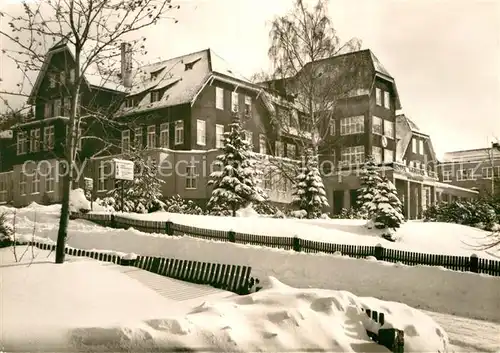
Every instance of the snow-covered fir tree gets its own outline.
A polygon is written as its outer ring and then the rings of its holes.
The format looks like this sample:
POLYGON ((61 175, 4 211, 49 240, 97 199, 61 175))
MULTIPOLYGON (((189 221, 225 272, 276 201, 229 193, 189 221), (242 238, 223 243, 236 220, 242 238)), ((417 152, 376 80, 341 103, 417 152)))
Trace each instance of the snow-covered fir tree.
POLYGON ((117 181, 115 188, 108 193, 109 196, 106 202, 118 211, 122 211, 122 185, 123 187, 123 212, 129 212, 142 213, 153 212, 164 208, 166 206, 162 200, 161 186, 165 182, 157 176, 157 163, 153 160, 146 160, 139 156, 133 156, 134 166, 134 181, 117 181))
POLYGON ((295 179, 292 204, 306 213, 306 218, 312 219, 321 217, 323 209, 329 207, 323 182, 319 171, 318 156, 314 155, 311 149, 306 149, 304 157, 304 162, 300 168, 298 173, 295 179))
POLYGON ((369 156, 366 161, 360 173, 360 177, 361 185, 357 199, 357 206, 359 207, 360 215, 366 219, 371 219, 373 215, 371 211, 373 209, 372 205, 373 201, 378 189, 378 185, 382 183, 382 179, 379 173, 377 165, 373 156, 369 156))
POLYGON ((230 131, 224 134, 224 146, 222 150, 223 153, 216 158, 221 171, 215 171, 211 174, 209 184, 213 186, 211 197, 207 205, 208 210, 212 214, 220 214, 229 211, 235 216, 238 209, 246 207, 250 204, 263 202, 267 200, 267 196, 263 190, 259 187, 261 173, 257 166, 257 160, 252 149, 252 144, 244 139, 240 121, 235 118, 230 125, 230 131))
POLYGON ((401 224, 404 223, 404 217, 402 213, 402 204, 397 194, 397 191, 394 185, 391 181, 384 177, 378 186, 376 195, 374 196, 372 204, 371 212, 374 216, 373 217, 374 224, 377 229, 386 229, 387 231, 382 235, 393 241, 391 229, 393 231, 400 227, 401 224))

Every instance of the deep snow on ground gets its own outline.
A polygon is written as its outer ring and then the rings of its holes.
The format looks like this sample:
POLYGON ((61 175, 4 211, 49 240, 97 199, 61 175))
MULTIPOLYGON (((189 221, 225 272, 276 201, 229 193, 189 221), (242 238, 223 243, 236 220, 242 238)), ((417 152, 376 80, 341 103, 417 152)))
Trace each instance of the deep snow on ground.
MULTIPOLYGON (((319 289, 297 289, 286 286, 274 278, 267 280, 268 288, 247 296, 235 296, 204 303, 196 307, 186 307, 163 297, 122 273, 93 260, 72 259, 61 265, 56 265, 46 251, 36 250, 36 259, 28 257, 20 263, 14 262, 11 249, 0 249, 0 287, 2 295, 0 317, 0 348, 5 351, 119 351, 145 352, 161 350, 199 349, 203 351, 306 351, 311 350, 345 352, 389 352, 384 348, 371 341, 366 334, 366 328, 377 329, 379 325, 369 319, 360 308, 367 308, 386 313, 386 322, 383 327, 396 327, 405 331, 405 352, 449 352, 448 334, 428 316, 403 304, 381 301, 374 298, 362 298, 348 292, 319 289)), ((22 253, 26 247, 18 247, 22 253)))
MULTIPOLYGON (((197 261, 252 266, 252 276, 262 279, 272 275, 290 286, 347 290, 357 295, 377 297, 386 300, 402 302, 415 307, 432 311, 491 321, 500 322, 500 277, 450 271, 438 267, 418 266, 407 266, 368 259, 353 259, 346 257, 321 254, 308 254, 256 246, 210 241, 189 237, 174 237, 156 234, 148 234, 132 230, 122 230, 99 227, 93 223, 79 220, 70 222, 69 227, 68 244, 76 248, 89 250, 96 249, 197 261)), ((18 232, 27 238, 31 237, 35 216, 38 220, 35 225, 37 237, 57 239, 58 206, 32 206, 18 210, 16 220, 18 232)))

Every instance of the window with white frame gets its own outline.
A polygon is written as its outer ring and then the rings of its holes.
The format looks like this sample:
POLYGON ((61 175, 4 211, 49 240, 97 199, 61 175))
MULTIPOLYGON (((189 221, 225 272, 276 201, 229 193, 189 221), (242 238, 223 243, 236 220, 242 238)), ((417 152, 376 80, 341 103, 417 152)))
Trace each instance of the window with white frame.
POLYGON ((169 124, 167 123, 163 123, 161 124, 160 125, 160 147, 165 148, 169 148, 169 124))
POLYGON ((330 136, 335 136, 336 131, 335 130, 335 125, 336 121, 334 119, 330 119, 329 122, 329 132, 330 136))
POLYGON ((390 93, 388 91, 384 91, 384 107, 388 109, 390 109, 391 106, 390 101, 390 93))
POLYGON ((185 188, 188 189, 196 189, 197 187, 197 173, 196 166, 194 165, 190 165, 186 166, 186 183, 185 188))
POLYGON ((296 145, 291 143, 288 143, 286 147, 287 149, 287 157, 293 159, 297 158, 296 157, 296 145))
POLYGON ((5 173, 0 173, 0 201, 5 202, 3 201, 7 201, 8 179, 7 176, 9 175, 5 173))
POLYGON ((265 135, 264 134, 260 134, 259 137, 259 152, 262 154, 267 154, 267 140, 265 135))
POLYGON ((419 140, 419 153, 422 155, 426 154, 424 152, 424 140, 419 140))
POLYGON ((50 126, 48 126, 44 127, 43 145, 45 150, 52 150, 54 147, 54 126, 52 125, 50 126))
POLYGON ((175 134, 174 139, 175 145, 183 144, 184 142, 184 121, 182 120, 178 120, 176 121, 175 122, 175 134))
POLYGON ((245 96, 244 107, 244 111, 245 115, 250 116, 251 114, 252 102, 252 98, 249 96, 245 96))
POLYGON ((384 125, 384 136, 386 136, 388 138, 394 139, 394 122, 388 121, 389 120, 385 120, 383 121, 384 125))
POLYGON ((232 112, 239 112, 239 94, 236 92, 232 92, 231 97, 231 106, 232 112))
POLYGON ((379 118, 381 117, 373 116, 372 121, 372 132, 375 134, 383 135, 383 119, 379 118))
POLYGON ((418 154, 417 138, 416 140, 416 138, 412 138, 412 153, 417 154, 418 154))
POLYGON ((284 143, 281 141, 276 141, 275 144, 276 156, 279 157, 283 157, 284 155, 284 143))
POLYGON ((443 182, 451 182, 452 180, 452 171, 446 170, 444 171, 443 172, 443 182))
POLYGON ((384 149, 384 163, 390 163, 394 162, 394 151, 389 149, 384 149))
POLYGON ((364 162, 365 156, 365 147, 361 145, 359 146, 355 146, 342 148, 341 153, 341 163, 344 165, 361 164, 364 162))
POLYGON ((156 127, 155 125, 151 125, 147 127, 147 148, 151 149, 156 147, 156 127))
POLYGON ((25 195, 27 194, 27 187, 26 189, 27 183, 27 179, 26 175, 22 170, 20 173, 19 185, 20 195, 24 196, 25 195))
POLYGON ((491 179, 493 176, 493 168, 491 167, 485 167, 483 168, 482 169, 482 174, 483 178, 487 179, 491 179))
POLYGON ((75 70, 73 67, 71 70, 70 68, 69 74, 70 82, 73 83, 75 82, 75 70))
POLYGON ((44 105, 44 117, 45 119, 49 118, 53 116, 52 113, 52 102, 46 102, 44 105))
POLYGON ((244 133, 245 137, 245 141, 246 141, 251 144, 253 144, 253 133, 251 131, 245 130, 244 133))
POLYGON ((420 169, 421 167, 421 163, 422 162, 418 161, 413 162, 415 163, 415 167, 416 169, 420 169))
POLYGON ((28 145, 27 144, 27 135, 26 131, 19 131, 17 134, 17 155, 21 155, 26 153, 28 145))
POLYGON ((373 146, 372 149, 372 156, 374 157, 375 163, 380 164, 382 163, 382 148, 375 146, 373 146))
POLYGON ((215 147, 218 148, 223 148, 224 146, 224 125, 218 124, 216 124, 216 136, 215 147))
POLYGON ((381 106, 382 106, 382 90, 380 88, 376 88, 376 105, 381 106))
POLYGON ((60 98, 53 100, 53 116, 57 117, 62 115, 61 106, 61 100, 60 98))
POLYGON ((224 89, 219 87, 216 87, 216 109, 223 110, 224 110, 224 89))
POLYGON ((30 152, 38 152, 40 149, 40 128, 35 128, 37 129, 32 129, 30 132, 30 152))
POLYGON ((205 120, 197 119, 197 144, 203 146, 207 145, 206 144, 206 122, 205 120))
POLYGON ((346 135, 363 133, 364 131, 364 116, 352 116, 354 117, 349 117, 341 119, 341 135, 346 135))
POLYGON ((56 84, 56 73, 52 72, 48 74, 49 78, 49 87, 51 88, 55 88, 56 84))
POLYGON ((122 153, 128 153, 130 150, 130 130, 126 129, 128 130, 125 130, 121 131, 121 149, 122 153))
POLYGON ((134 129, 134 144, 137 149, 142 149, 143 145, 143 140, 142 127, 139 127, 134 129))
POLYGON ((156 90, 152 91, 151 90, 150 97, 150 101, 151 103, 159 101, 161 98, 160 91, 156 90))
POLYGON ((467 168, 469 169, 457 170, 457 181, 474 180, 474 169, 472 168, 467 168))
POLYGON ((102 161, 99 165, 98 174, 98 191, 105 191, 106 189, 106 166, 107 162, 106 161, 102 161))
POLYGON ((64 70, 59 73, 59 77, 61 85, 65 85, 66 83, 66 73, 64 70))
POLYGON ((31 194, 38 194, 40 191, 40 174, 37 168, 33 172, 32 177, 32 181, 31 194))
POLYGON ((270 171, 266 171, 268 172, 263 173, 263 188, 266 190, 271 190, 272 186, 272 181, 271 183, 272 178, 272 174, 270 171))
POLYGON ((55 172, 55 168, 54 168, 50 165, 49 164, 48 169, 45 173, 45 192, 53 192, 54 190, 55 177, 54 176, 55 172))

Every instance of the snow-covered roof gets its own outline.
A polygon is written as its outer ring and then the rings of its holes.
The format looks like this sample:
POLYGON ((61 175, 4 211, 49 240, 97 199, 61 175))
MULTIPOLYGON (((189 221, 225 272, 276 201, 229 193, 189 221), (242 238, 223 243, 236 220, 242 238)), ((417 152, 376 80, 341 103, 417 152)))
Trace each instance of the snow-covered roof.
POLYGON ((422 132, 414 122, 404 114, 400 114, 396 116, 396 136, 397 140, 396 151, 396 161, 402 161, 406 153, 407 149, 411 142, 412 137, 416 133, 422 136, 426 137, 427 143, 431 152, 431 157, 433 161, 436 158, 432 142, 429 135, 422 132))

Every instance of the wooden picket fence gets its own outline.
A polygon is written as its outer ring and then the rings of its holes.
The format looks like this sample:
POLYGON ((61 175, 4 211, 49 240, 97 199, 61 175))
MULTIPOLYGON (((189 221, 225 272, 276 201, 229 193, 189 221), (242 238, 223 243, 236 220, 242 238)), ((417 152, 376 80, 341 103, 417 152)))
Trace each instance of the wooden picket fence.
POLYGON ((384 248, 380 245, 374 246, 345 245, 308 240, 297 237, 289 237, 269 236, 235 232, 231 230, 225 231, 201 228, 178 224, 168 221, 146 221, 108 213, 88 213, 76 215, 74 217, 91 221, 98 224, 114 228, 122 228, 126 229, 130 227, 145 232, 182 236, 186 235, 203 239, 261 246, 312 253, 322 253, 333 254, 337 253, 356 258, 374 257, 378 260, 409 265, 418 265, 439 266, 452 270, 486 274, 494 276, 500 276, 500 261, 496 260, 482 259, 474 255, 469 257, 418 253, 384 248))
MULTIPOLYGON (((213 287, 233 292, 242 295, 248 294, 255 279, 251 277, 251 267, 245 266, 223 264, 166 258, 146 256, 139 256, 135 258, 121 257, 109 252, 93 250, 83 250, 70 247, 66 247, 64 252, 68 255, 75 256, 88 257, 99 261, 108 262, 121 265, 135 267, 164 276, 193 283, 213 286, 213 287)), ((49 244, 41 242, 30 242, 29 245, 44 250, 55 251, 55 244, 49 244)))

